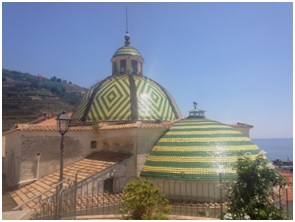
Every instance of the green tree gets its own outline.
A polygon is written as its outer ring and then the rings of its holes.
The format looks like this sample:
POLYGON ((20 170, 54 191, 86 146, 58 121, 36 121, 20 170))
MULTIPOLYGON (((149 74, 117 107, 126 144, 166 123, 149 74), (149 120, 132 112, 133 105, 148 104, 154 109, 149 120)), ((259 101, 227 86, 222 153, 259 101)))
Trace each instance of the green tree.
POLYGON ((127 184, 123 190, 123 196, 122 207, 120 211, 123 215, 123 219, 139 220, 144 219, 142 220, 151 219, 168 219, 165 213, 169 213, 172 207, 168 205, 168 201, 163 194, 160 193, 160 187, 154 187, 152 182, 147 179, 137 179, 127 184))
POLYGON ((274 167, 267 159, 264 152, 262 152, 254 159, 252 159, 247 155, 239 157, 236 167, 237 175, 238 175, 236 183, 229 189, 228 196, 229 204, 227 213, 224 217, 224 219, 244 220, 245 219, 257 220, 262 219, 266 220, 269 219, 285 219, 283 213, 282 209, 278 209, 273 203, 272 194, 273 188, 277 187, 278 188, 287 184, 285 178, 280 175, 274 167))

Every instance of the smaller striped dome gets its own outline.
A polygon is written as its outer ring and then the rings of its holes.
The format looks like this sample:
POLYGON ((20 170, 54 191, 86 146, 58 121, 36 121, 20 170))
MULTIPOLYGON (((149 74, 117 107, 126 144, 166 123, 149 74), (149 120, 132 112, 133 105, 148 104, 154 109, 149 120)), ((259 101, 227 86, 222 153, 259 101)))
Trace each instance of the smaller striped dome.
POLYGON ((142 57, 139 51, 135 48, 131 46, 130 45, 130 36, 128 32, 126 32, 124 39, 125 37, 125 44, 124 46, 119 48, 114 54, 112 58, 114 58, 120 56, 137 56, 141 58, 142 60, 142 57))
POLYGON ((125 45, 116 50, 111 60, 112 62, 112 74, 115 75, 127 74, 138 75, 143 75, 143 64, 144 60, 142 56, 138 50, 130 45, 130 35, 126 31, 125 38, 125 45))
POLYGON ((189 180, 216 181, 219 177, 219 172, 223 173, 222 179, 231 180, 236 178, 236 173, 232 168, 233 164, 236 163, 239 155, 248 154, 253 158, 259 153, 259 149, 256 145, 252 143, 250 139, 234 128, 224 124, 206 119, 188 118, 176 122, 172 125, 171 129, 164 134, 153 148, 149 156, 146 161, 140 176, 152 178, 179 180, 189 180))
POLYGON ((137 56, 141 58, 142 58, 142 57, 139 51, 135 48, 131 46, 124 46, 117 49, 112 58, 120 56, 137 56))

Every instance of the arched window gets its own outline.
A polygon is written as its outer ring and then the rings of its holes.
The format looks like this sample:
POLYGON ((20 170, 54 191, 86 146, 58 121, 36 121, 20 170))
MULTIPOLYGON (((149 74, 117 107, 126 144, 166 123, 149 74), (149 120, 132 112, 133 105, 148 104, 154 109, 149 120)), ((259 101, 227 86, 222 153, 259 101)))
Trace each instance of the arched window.
POLYGON ((131 68, 132 74, 137 74, 138 71, 137 66, 138 62, 135 60, 131 60, 131 68))
POLYGON ((116 74, 118 72, 116 64, 116 60, 114 63, 113 61, 113 74, 116 74))
POLYGON ((122 74, 126 73, 126 60, 120 60, 120 73, 122 74))

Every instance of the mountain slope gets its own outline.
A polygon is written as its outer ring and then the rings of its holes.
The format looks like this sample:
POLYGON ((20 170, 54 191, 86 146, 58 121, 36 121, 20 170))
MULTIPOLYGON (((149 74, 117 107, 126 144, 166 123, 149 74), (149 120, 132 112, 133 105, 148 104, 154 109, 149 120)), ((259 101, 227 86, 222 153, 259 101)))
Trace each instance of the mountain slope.
POLYGON ((13 128, 16 123, 24 123, 32 121, 43 116, 49 117, 58 114, 62 111, 73 111, 79 103, 87 89, 78 86, 64 80, 53 77, 50 79, 45 78, 40 75, 36 76, 26 73, 2 69, 2 131, 4 132, 13 128))

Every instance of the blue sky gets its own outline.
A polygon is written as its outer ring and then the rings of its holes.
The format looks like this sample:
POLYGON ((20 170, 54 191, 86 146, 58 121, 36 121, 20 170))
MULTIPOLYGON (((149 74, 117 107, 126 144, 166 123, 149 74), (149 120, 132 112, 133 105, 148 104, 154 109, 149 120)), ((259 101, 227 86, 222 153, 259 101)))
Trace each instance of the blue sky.
POLYGON ((55 76, 88 88, 111 74, 111 58, 116 49, 123 46, 126 28, 125 7, 128 6, 128 30, 131 36, 131 45, 138 49, 145 59, 144 74, 158 82, 172 94, 184 116, 193 108, 193 101, 199 102, 198 108, 206 110, 207 118, 226 123, 240 122, 255 125, 250 134, 252 138, 289 138, 293 136, 293 46, 292 3, 196 3, 2 3, 2 68, 30 73, 34 75, 41 74, 49 78, 55 76))

